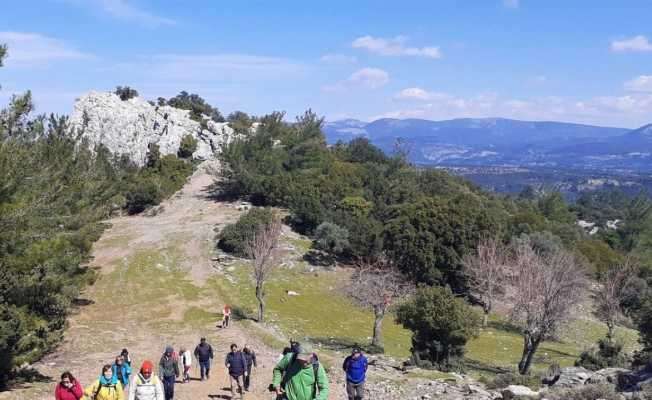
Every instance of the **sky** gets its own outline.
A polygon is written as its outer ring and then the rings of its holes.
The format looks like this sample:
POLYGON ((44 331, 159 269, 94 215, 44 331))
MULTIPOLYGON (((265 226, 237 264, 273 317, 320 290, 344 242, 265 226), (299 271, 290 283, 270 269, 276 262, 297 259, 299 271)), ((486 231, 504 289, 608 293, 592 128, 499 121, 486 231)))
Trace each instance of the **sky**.
POLYGON ((183 90, 201 95, 224 114, 240 110, 256 115, 285 110, 289 121, 309 108, 331 121, 347 118, 369 121, 381 118, 419 118, 437 120, 465 117, 501 117, 528 120, 550 120, 633 128, 652 122, 652 0, 552 0, 348 1, 96 0, 23 0, 2 2, 0 17, 0 42, 9 46, 9 56, 0 72, 0 104, 6 104, 11 95, 31 89, 38 112, 70 114, 75 100, 91 90, 109 91, 120 85, 134 87, 145 99, 168 98, 183 90))

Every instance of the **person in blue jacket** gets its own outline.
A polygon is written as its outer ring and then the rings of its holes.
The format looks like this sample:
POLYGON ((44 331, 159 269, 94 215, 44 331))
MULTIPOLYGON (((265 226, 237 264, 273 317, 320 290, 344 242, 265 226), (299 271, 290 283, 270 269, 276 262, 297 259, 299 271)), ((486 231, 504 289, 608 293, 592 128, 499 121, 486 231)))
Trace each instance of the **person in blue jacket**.
POLYGON ((359 348, 354 348, 351 355, 344 359, 343 368, 346 373, 346 387, 348 398, 350 400, 363 400, 364 396, 364 386, 366 378, 366 373, 368 366, 368 361, 359 348))
POLYGON ((126 388, 130 381, 131 369, 128 363, 126 363, 123 356, 121 355, 116 357, 115 362, 112 366, 113 375, 117 377, 117 378, 121 383, 124 388, 126 388))

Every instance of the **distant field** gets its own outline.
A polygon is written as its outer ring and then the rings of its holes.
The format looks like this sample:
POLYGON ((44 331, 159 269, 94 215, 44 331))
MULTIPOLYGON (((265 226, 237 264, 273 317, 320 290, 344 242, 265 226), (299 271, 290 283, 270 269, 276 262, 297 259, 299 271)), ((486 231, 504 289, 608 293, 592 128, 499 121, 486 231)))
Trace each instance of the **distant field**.
MULTIPOLYGON (((280 330, 286 338, 299 339, 306 337, 322 345, 324 350, 338 350, 354 344, 369 344, 373 320, 372 312, 361 308, 343 295, 339 289, 349 273, 340 269, 335 272, 323 271, 317 268, 311 273, 309 265, 302 261, 295 261, 292 268, 283 267, 276 271, 267 287, 267 320, 280 330), (297 291, 301 295, 294 297, 286 297, 285 290, 297 291)), ((467 347, 468 372, 478 375, 492 375, 503 369, 515 369, 522 350, 522 337, 508 327, 499 316, 492 316, 489 327, 482 330, 478 338, 471 341, 467 347)), ((572 365, 582 351, 597 342, 607 332, 604 324, 594 321, 583 320, 572 323, 559 341, 550 341, 542 344, 535 359, 534 371, 545 371, 554 361, 562 366, 572 365)), ((230 279, 223 275, 212 277, 204 289, 215 290, 219 296, 234 305, 244 309, 254 316, 257 305, 246 262, 240 261, 228 267, 230 279)), ((398 359, 406 359, 409 355, 411 333, 395 323, 392 315, 388 315, 383 322, 383 342, 387 354, 398 359)), ((636 346, 637 332, 626 329, 618 329, 617 334, 625 343, 628 351, 632 351, 636 346)), ((281 347, 283 342, 271 343, 281 347)))

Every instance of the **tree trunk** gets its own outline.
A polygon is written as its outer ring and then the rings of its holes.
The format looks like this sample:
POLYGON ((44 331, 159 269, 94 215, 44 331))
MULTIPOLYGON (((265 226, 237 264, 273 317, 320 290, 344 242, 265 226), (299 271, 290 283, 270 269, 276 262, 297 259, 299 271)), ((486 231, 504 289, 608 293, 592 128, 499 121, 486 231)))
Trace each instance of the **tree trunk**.
POLYGON ((529 369, 531 365, 533 357, 540 343, 540 339, 532 337, 531 333, 525 331, 524 336, 524 345, 522 357, 519 363, 518 368, 520 374, 525 375, 529 373, 529 369))
POLYGON ((381 335, 382 321, 384 317, 384 311, 377 308, 374 311, 375 317, 373 330, 372 343, 370 343, 374 346, 381 346, 381 335))
POLYGON ((487 327, 488 323, 488 318, 489 314, 486 310, 483 315, 483 318, 482 323, 483 327, 487 327))
POLYGON ((259 303, 258 312, 258 317, 257 322, 259 323, 263 322, 264 316, 265 305, 264 298, 264 293, 263 289, 262 284, 256 286, 256 297, 259 303))

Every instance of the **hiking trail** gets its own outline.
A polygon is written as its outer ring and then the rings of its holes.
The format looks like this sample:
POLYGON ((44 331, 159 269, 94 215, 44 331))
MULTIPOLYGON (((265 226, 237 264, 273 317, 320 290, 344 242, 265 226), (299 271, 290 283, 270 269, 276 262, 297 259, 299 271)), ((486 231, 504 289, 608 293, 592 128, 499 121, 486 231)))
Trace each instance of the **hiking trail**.
POLYGON ((69 370, 86 387, 98 378, 102 364, 111 363, 124 347, 128 348, 132 359, 132 369, 137 372, 143 360, 148 359, 157 365, 165 346, 170 343, 177 350, 183 345, 192 352, 203 335, 216 352, 210 380, 199 381, 198 363, 194 357, 190 384, 175 384, 175 399, 183 400, 204 399, 231 399, 227 375, 223 364, 230 344, 249 344, 256 352, 259 366, 252 374, 252 387, 244 399, 267 399, 271 397, 267 389, 279 349, 270 349, 235 321, 226 329, 220 329, 222 303, 210 285, 211 276, 216 273, 213 267, 215 227, 236 221, 240 213, 234 203, 214 201, 207 190, 214 180, 208 169, 213 163, 204 162, 181 190, 158 207, 159 211, 145 215, 119 217, 107 221, 111 226, 94 246, 91 266, 99 271, 96 282, 81 293, 80 305, 71 316, 63 341, 55 351, 34 365, 40 373, 52 378, 51 382, 34 383, 0 394, 0 399, 53 399, 55 386, 62 371, 69 370))

